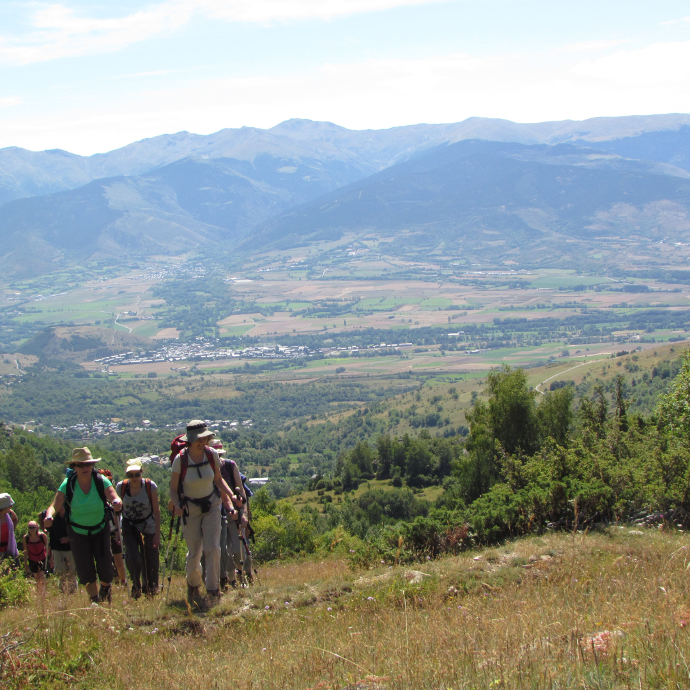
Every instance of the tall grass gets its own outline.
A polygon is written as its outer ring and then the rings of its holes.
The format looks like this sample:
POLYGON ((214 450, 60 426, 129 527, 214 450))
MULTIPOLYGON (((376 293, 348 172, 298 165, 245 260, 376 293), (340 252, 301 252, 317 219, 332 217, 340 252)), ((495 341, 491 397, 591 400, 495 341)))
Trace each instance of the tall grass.
POLYGON ((0 680, 7 687, 162 688, 262 688, 444 688, 690 688, 690 587, 687 582, 690 563, 690 544, 684 534, 614 528, 597 534, 553 534, 521 540, 496 548, 430 562, 416 568, 388 567, 351 573, 344 561, 335 558, 274 565, 261 570, 259 585, 224 596, 221 604, 207 612, 189 612, 183 604, 184 580, 175 576, 168 607, 159 600, 131 602, 123 591, 116 592, 111 607, 86 608, 85 595, 64 596, 51 589, 47 601, 0 612, 0 634, 10 633, 0 645, 28 638, 21 651, 3 652, 0 680))

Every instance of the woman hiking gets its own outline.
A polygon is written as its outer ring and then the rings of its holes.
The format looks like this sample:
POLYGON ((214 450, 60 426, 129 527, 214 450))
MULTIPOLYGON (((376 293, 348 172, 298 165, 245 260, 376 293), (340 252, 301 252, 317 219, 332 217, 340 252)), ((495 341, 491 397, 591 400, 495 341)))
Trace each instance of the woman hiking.
POLYGON ((170 495, 177 516, 183 516, 183 534, 188 550, 186 558, 187 596, 188 602, 199 604, 199 589, 202 579, 201 556, 205 561, 205 584, 210 605, 220 599, 220 564, 221 502, 225 505, 231 518, 236 518, 233 503, 237 498, 221 476, 219 456, 216 451, 206 445, 213 439, 213 432, 209 431, 205 422, 193 419, 186 427, 186 434, 180 439, 187 444, 173 460, 170 495))
POLYGON ((18 566, 18 551, 15 534, 15 528, 18 522, 18 518, 16 514, 12 509, 14 502, 9 493, 0 493, 0 562, 9 558, 12 567, 18 566))
POLYGON ((38 595, 45 595, 45 566, 47 554, 48 538, 46 534, 39 529, 38 523, 31 520, 28 524, 28 531, 23 538, 23 551, 24 567, 27 575, 32 575, 36 582, 38 595))
POLYGON ((115 511, 121 511, 122 503, 109 480, 95 471, 94 466, 101 458, 94 459, 89 449, 85 447, 73 449, 71 459, 66 462, 72 471, 61 484, 48 511, 44 522, 47 529, 51 528, 54 516, 64 505, 66 509, 67 529, 79 581, 84 586, 93 603, 111 600, 111 586, 113 578, 113 563, 110 543, 109 502, 115 511))
POLYGON ((132 598, 137 599, 143 594, 153 597, 158 590, 160 532, 161 521, 157 486, 150 478, 142 479, 142 466, 135 460, 130 460, 126 469, 126 479, 117 484, 116 491, 123 501, 122 522, 122 537, 125 550, 125 560, 132 583, 132 598))

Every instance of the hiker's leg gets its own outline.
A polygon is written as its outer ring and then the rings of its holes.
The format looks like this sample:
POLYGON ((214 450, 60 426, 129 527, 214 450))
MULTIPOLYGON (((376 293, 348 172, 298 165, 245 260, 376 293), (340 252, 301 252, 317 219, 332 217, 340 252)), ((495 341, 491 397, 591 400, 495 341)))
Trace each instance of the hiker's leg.
POLYGON ((86 535, 77 534, 71 527, 68 527, 68 532, 71 548, 79 583, 87 588, 86 590, 90 597, 96 596, 98 592, 97 574, 95 564, 91 538, 86 535))
POLYGON ((229 559, 228 550, 227 520, 225 516, 221 516, 220 545, 220 579, 223 580, 228 578, 229 559))
POLYGON ((110 586, 114 578, 113 559, 111 548, 110 529, 107 525, 102 531, 91 538, 93 553, 96 563, 96 569, 102 586, 110 586))
POLYGON ((134 590, 140 591, 142 587, 141 579, 143 564, 140 548, 140 540, 139 533, 131 523, 123 520, 121 531, 124 544, 125 558, 131 581, 134 590))
POLYGON ((159 572, 159 548, 153 548, 153 542, 155 537, 155 533, 143 533, 143 544, 147 584, 146 587, 148 594, 155 594, 158 592, 159 572))
POLYGON ((215 591, 219 591, 220 571, 220 531, 221 527, 220 512, 220 501, 219 499, 202 518, 203 544, 206 565, 205 582, 207 592, 215 591))
POLYGON ((202 581, 201 564, 200 562, 203 548, 202 533, 201 529, 202 521, 201 509, 190 502, 188 505, 189 514, 183 527, 183 536, 187 545, 186 566, 187 585, 194 587, 199 587, 202 581))
POLYGON ((231 579, 235 581, 235 570, 242 572, 242 554, 238 529, 235 521, 231 519, 228 522, 228 533, 230 541, 230 546, 229 550, 231 550, 233 563, 232 566, 231 579))
POLYGON ((246 549, 242 543, 242 549, 244 561, 244 572, 248 578, 253 578, 252 567, 252 561, 250 553, 246 549))

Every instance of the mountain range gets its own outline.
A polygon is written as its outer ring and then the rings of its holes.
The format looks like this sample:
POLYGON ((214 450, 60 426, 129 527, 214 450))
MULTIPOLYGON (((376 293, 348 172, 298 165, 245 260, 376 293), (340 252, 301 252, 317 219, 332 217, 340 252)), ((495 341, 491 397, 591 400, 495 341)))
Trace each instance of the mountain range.
POLYGON ((480 118, 444 125, 421 124, 382 130, 351 130, 329 123, 292 119, 268 130, 246 127, 201 136, 185 132, 139 141, 112 152, 83 157, 60 150, 36 152, 15 148, 0 149, 0 268, 9 273, 50 271, 57 263, 109 257, 178 253, 207 244, 242 246, 247 251, 366 231, 392 237, 392 245, 426 246, 435 238, 456 251, 459 245, 478 248, 477 239, 497 232, 490 245, 510 254, 556 235, 573 242, 600 237, 688 238, 690 201, 690 115, 679 114, 523 124, 480 118), (31 267, 20 267, 16 258, 30 248, 31 267))

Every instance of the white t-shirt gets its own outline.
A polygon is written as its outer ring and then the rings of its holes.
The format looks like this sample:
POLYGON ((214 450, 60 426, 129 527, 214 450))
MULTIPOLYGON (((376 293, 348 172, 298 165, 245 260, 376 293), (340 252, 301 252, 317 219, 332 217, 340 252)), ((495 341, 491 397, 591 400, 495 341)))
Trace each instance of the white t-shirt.
MULTIPOLYGON (((187 472, 182 487, 184 495, 194 499, 204 498, 214 491, 214 471, 205 455, 201 465, 197 466, 189 455, 187 472)), ((172 472, 181 474, 181 459, 179 453, 173 461, 172 472)), ((219 457, 215 450, 210 449, 213 454, 216 467, 219 467, 219 457)))

